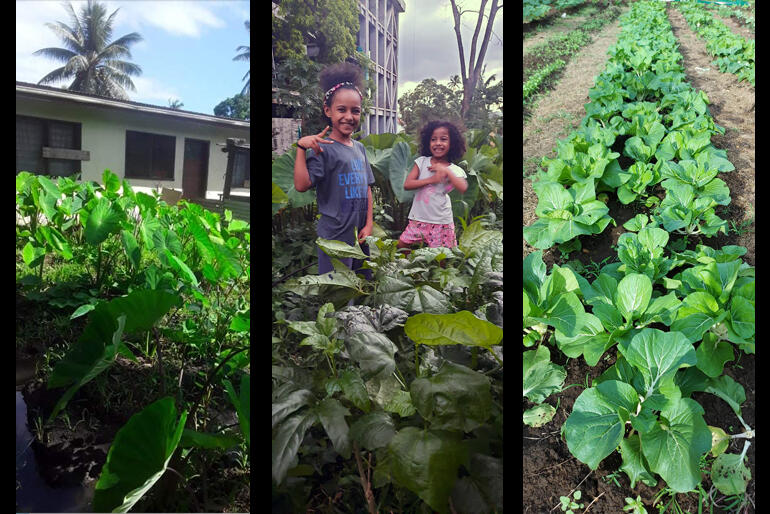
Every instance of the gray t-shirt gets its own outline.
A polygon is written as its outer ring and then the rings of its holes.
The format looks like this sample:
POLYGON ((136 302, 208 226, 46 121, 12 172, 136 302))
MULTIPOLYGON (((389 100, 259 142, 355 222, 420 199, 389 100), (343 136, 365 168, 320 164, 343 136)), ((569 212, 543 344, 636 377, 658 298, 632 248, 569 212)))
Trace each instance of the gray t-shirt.
MULTIPOLYGON (((447 177, 440 183, 425 185, 418 189, 413 200, 408 219, 435 224, 453 224, 453 214, 451 200, 447 194, 454 188, 447 177)), ((431 164, 431 157, 421 156, 414 160, 419 170, 417 179, 420 180, 432 177, 436 173, 428 169, 431 164)), ((466 173, 458 165, 450 164, 449 168, 457 177, 466 178, 466 173)))
POLYGON ((361 229, 366 223, 368 204, 368 187, 375 182, 373 174, 367 158, 364 145, 354 139, 352 147, 338 142, 322 145, 323 152, 317 155, 310 149, 307 153, 307 166, 312 186, 316 188, 318 209, 321 214, 317 227, 317 233, 319 237, 344 241, 352 245, 354 237, 354 228, 361 229))

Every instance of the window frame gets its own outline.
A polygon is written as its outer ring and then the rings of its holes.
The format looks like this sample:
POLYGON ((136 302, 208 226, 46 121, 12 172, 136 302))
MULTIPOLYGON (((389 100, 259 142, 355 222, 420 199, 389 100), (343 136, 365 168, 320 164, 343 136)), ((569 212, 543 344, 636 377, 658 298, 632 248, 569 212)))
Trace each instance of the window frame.
MULTIPOLYGON (((42 162, 43 170, 34 170, 35 174, 42 175, 44 171, 50 177, 50 167, 51 161, 71 161, 77 163, 76 168, 80 171, 75 171, 65 176, 72 176, 82 172, 82 160, 74 159, 61 159, 46 157, 42 156, 42 147, 57 148, 61 147, 51 147, 51 124, 56 123, 68 125, 73 128, 73 134, 74 148, 69 149, 82 151, 82 123, 74 121, 51 118, 45 118, 37 116, 32 116, 24 114, 16 114, 16 120, 23 119, 39 121, 42 125, 42 133, 41 137, 42 141, 39 158, 42 162)), ((17 175, 21 170, 16 170, 17 175)))
POLYGON ((177 136, 173 135, 153 133, 137 130, 125 129, 125 136, 124 159, 124 177, 128 179, 159 181, 175 181, 176 167, 176 156, 177 136), (150 144, 146 145, 150 153, 150 170, 147 175, 138 175, 129 171, 129 133, 132 133, 150 137, 150 144), (155 138, 168 138, 172 141, 171 148, 171 165, 170 176, 156 177, 151 176, 152 171, 155 160, 154 152, 155 144, 155 138))

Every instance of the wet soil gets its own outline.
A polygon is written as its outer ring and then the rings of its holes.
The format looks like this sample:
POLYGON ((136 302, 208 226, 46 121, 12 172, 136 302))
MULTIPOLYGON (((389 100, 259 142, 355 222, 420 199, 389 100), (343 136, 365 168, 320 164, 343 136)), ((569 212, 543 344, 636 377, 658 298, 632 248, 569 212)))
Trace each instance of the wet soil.
MULTIPOLYGON (((567 360, 560 352, 552 351, 552 360, 565 367, 567 374, 565 385, 578 384, 550 397, 545 401, 558 409, 553 420, 540 428, 523 427, 523 513, 559 512, 559 497, 577 489, 582 490, 585 511, 596 513, 622 513, 626 497, 639 495, 650 513, 657 510, 653 503, 656 495, 664 486, 660 479, 654 488, 638 482, 633 490, 626 473, 613 474, 622 464, 617 452, 602 461, 597 470, 592 471, 572 456, 559 433, 576 399, 585 388, 586 376, 589 383, 614 363, 615 349, 608 351, 609 357, 591 369, 582 358, 567 360)), ((745 262, 755 266, 755 154, 754 88, 733 75, 720 73, 705 49, 705 43, 692 32, 679 12, 669 7, 668 12, 674 34, 678 38, 688 80, 697 89, 704 90, 710 101, 709 109, 717 124, 725 128, 725 134, 712 137, 713 146, 726 150, 728 159, 735 165, 735 171, 719 174, 731 190, 731 205, 718 210, 717 214, 738 229, 712 238, 692 239, 687 247, 692 248, 699 242, 715 247, 732 244, 746 247, 745 262)), ((593 85, 593 78, 605 68, 606 49, 616 41, 619 30, 617 22, 602 30, 603 40, 597 40, 568 65, 568 81, 562 80, 524 124, 523 224, 528 225, 536 220, 534 213, 537 200, 527 176, 535 172, 543 156, 554 157, 557 140, 566 136, 585 115, 583 104, 588 102, 587 92, 593 85)), ((610 224, 602 235, 580 238, 584 249, 571 255, 571 259, 596 262, 615 255, 611 247, 623 231, 622 224, 639 212, 649 211, 638 205, 622 206, 610 195, 608 206, 617 226, 610 224)), ((736 359, 725 366, 725 372, 745 388, 746 400, 742 405, 742 416, 748 425, 755 429, 755 356, 742 354, 736 350, 736 359)), ((734 434, 743 431, 740 422, 726 402, 711 394, 695 393, 691 396, 704 407, 706 423, 734 434)), ((752 475, 746 494, 746 498, 754 499, 756 473, 754 440, 747 453, 747 465, 752 475)), ((684 512, 698 512, 698 494, 676 494, 676 501, 684 512)), ((563 264, 558 249, 545 250, 543 257, 549 269, 553 263, 563 264)), ((743 439, 732 440, 728 453, 741 453, 743 446, 743 439)), ((714 513, 727 512, 719 508, 724 496, 714 491, 714 513)), ((702 484, 707 492, 711 487, 710 478, 705 477, 702 484)), ((523 398, 522 411, 535 405, 523 398)), ((523 242, 525 256, 535 249, 523 242)), ((744 512, 756 512, 750 503, 744 512)), ((660 189, 651 192, 662 197, 660 189)), ((706 513, 710 505, 703 505, 706 513)))
MULTIPOLYGON (((623 471, 613 476, 622 464, 620 454, 615 452, 603 460, 595 471, 572 456, 560 432, 577 398, 585 390, 584 383, 589 384, 614 363, 615 349, 606 353, 612 357, 602 360, 593 368, 588 366, 582 358, 568 360, 558 351, 551 351, 551 361, 564 366, 568 374, 563 387, 579 384, 547 398, 546 403, 558 408, 552 421, 539 428, 523 426, 523 500, 522 513, 545 514, 560 504, 559 497, 577 489, 582 491, 582 502, 593 514, 617 514, 622 512, 626 497, 639 495, 649 513, 654 511, 653 501, 664 485, 661 479, 654 488, 640 482, 632 489, 627 475, 623 471)), ((744 386, 747 400, 741 406, 742 417, 750 427, 755 428, 755 355, 742 355, 739 362, 727 363, 725 373, 744 386)), ((691 396, 705 409, 704 419, 708 425, 719 427, 729 434, 735 434, 743 431, 738 419, 727 403, 712 394, 695 393, 691 396)), ((676 494, 676 500, 683 512, 698 513, 698 494, 676 494)), ((747 466, 753 475, 747 489, 747 497, 754 498, 756 473, 754 444, 747 451, 747 466)), ((743 439, 733 440, 726 452, 740 454, 743 448, 743 439)), ((523 398, 522 411, 532 407, 533 403, 523 398)), ((702 483, 707 492, 712 485, 707 476, 702 483)), ((713 497, 719 501, 722 495, 715 493, 713 497)), ((714 513, 726 512, 715 508, 714 513)), ((748 512, 755 512, 750 505, 748 512)))

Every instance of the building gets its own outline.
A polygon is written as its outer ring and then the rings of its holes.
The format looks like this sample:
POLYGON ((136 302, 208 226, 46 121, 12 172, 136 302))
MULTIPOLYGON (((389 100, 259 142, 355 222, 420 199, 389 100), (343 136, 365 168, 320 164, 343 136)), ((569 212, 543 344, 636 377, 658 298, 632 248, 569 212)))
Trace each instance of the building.
POLYGON ((375 75, 376 93, 373 99, 374 106, 370 110, 364 134, 390 132, 394 133, 398 132, 397 113, 398 57, 398 15, 405 11, 405 0, 359 0, 359 30, 357 36, 358 50, 363 52, 373 61, 376 70, 375 75))
POLYGON ((16 81, 16 174, 21 171, 58 176, 81 173, 80 180, 100 182, 105 169, 109 169, 121 178, 127 178, 135 190, 166 189, 180 190, 184 198, 218 200, 225 193, 229 154, 231 158, 230 195, 234 197, 250 197, 250 122, 129 101, 114 99, 16 81), (228 139, 238 141, 234 151, 226 153, 228 139))
MULTIPOLYGON (((374 133, 397 132, 399 127, 397 121, 398 47, 398 15, 406 10, 405 0, 358 0, 359 16, 359 28, 356 38, 357 50, 365 54, 373 61, 374 68, 376 92, 373 99, 373 105, 368 114, 366 119, 362 121, 364 136, 374 133)), ((295 141, 296 125, 279 118, 273 118, 273 151, 281 153, 295 141)), ((308 33, 307 42, 307 53, 311 57, 317 54, 317 47, 313 42, 315 37, 308 33)), ((277 14, 278 1, 272 1, 272 13, 277 14)), ((273 70, 276 62, 273 57, 273 70)), ((369 79, 369 71, 365 77, 369 79)))

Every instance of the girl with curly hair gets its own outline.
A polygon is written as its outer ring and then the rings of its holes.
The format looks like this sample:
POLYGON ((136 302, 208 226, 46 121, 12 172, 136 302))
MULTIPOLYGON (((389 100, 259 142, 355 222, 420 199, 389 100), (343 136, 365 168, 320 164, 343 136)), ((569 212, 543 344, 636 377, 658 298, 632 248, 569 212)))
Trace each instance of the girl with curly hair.
POLYGON ((408 225, 399 238, 398 248, 407 248, 417 243, 424 242, 430 247, 452 247, 457 246, 451 201, 448 194, 453 188, 463 193, 468 189, 465 172, 452 162, 464 155, 466 147, 464 139, 456 125, 448 121, 435 120, 427 123, 420 131, 420 156, 415 160, 415 164, 405 180, 404 189, 408 190, 417 189, 408 218, 408 225))

